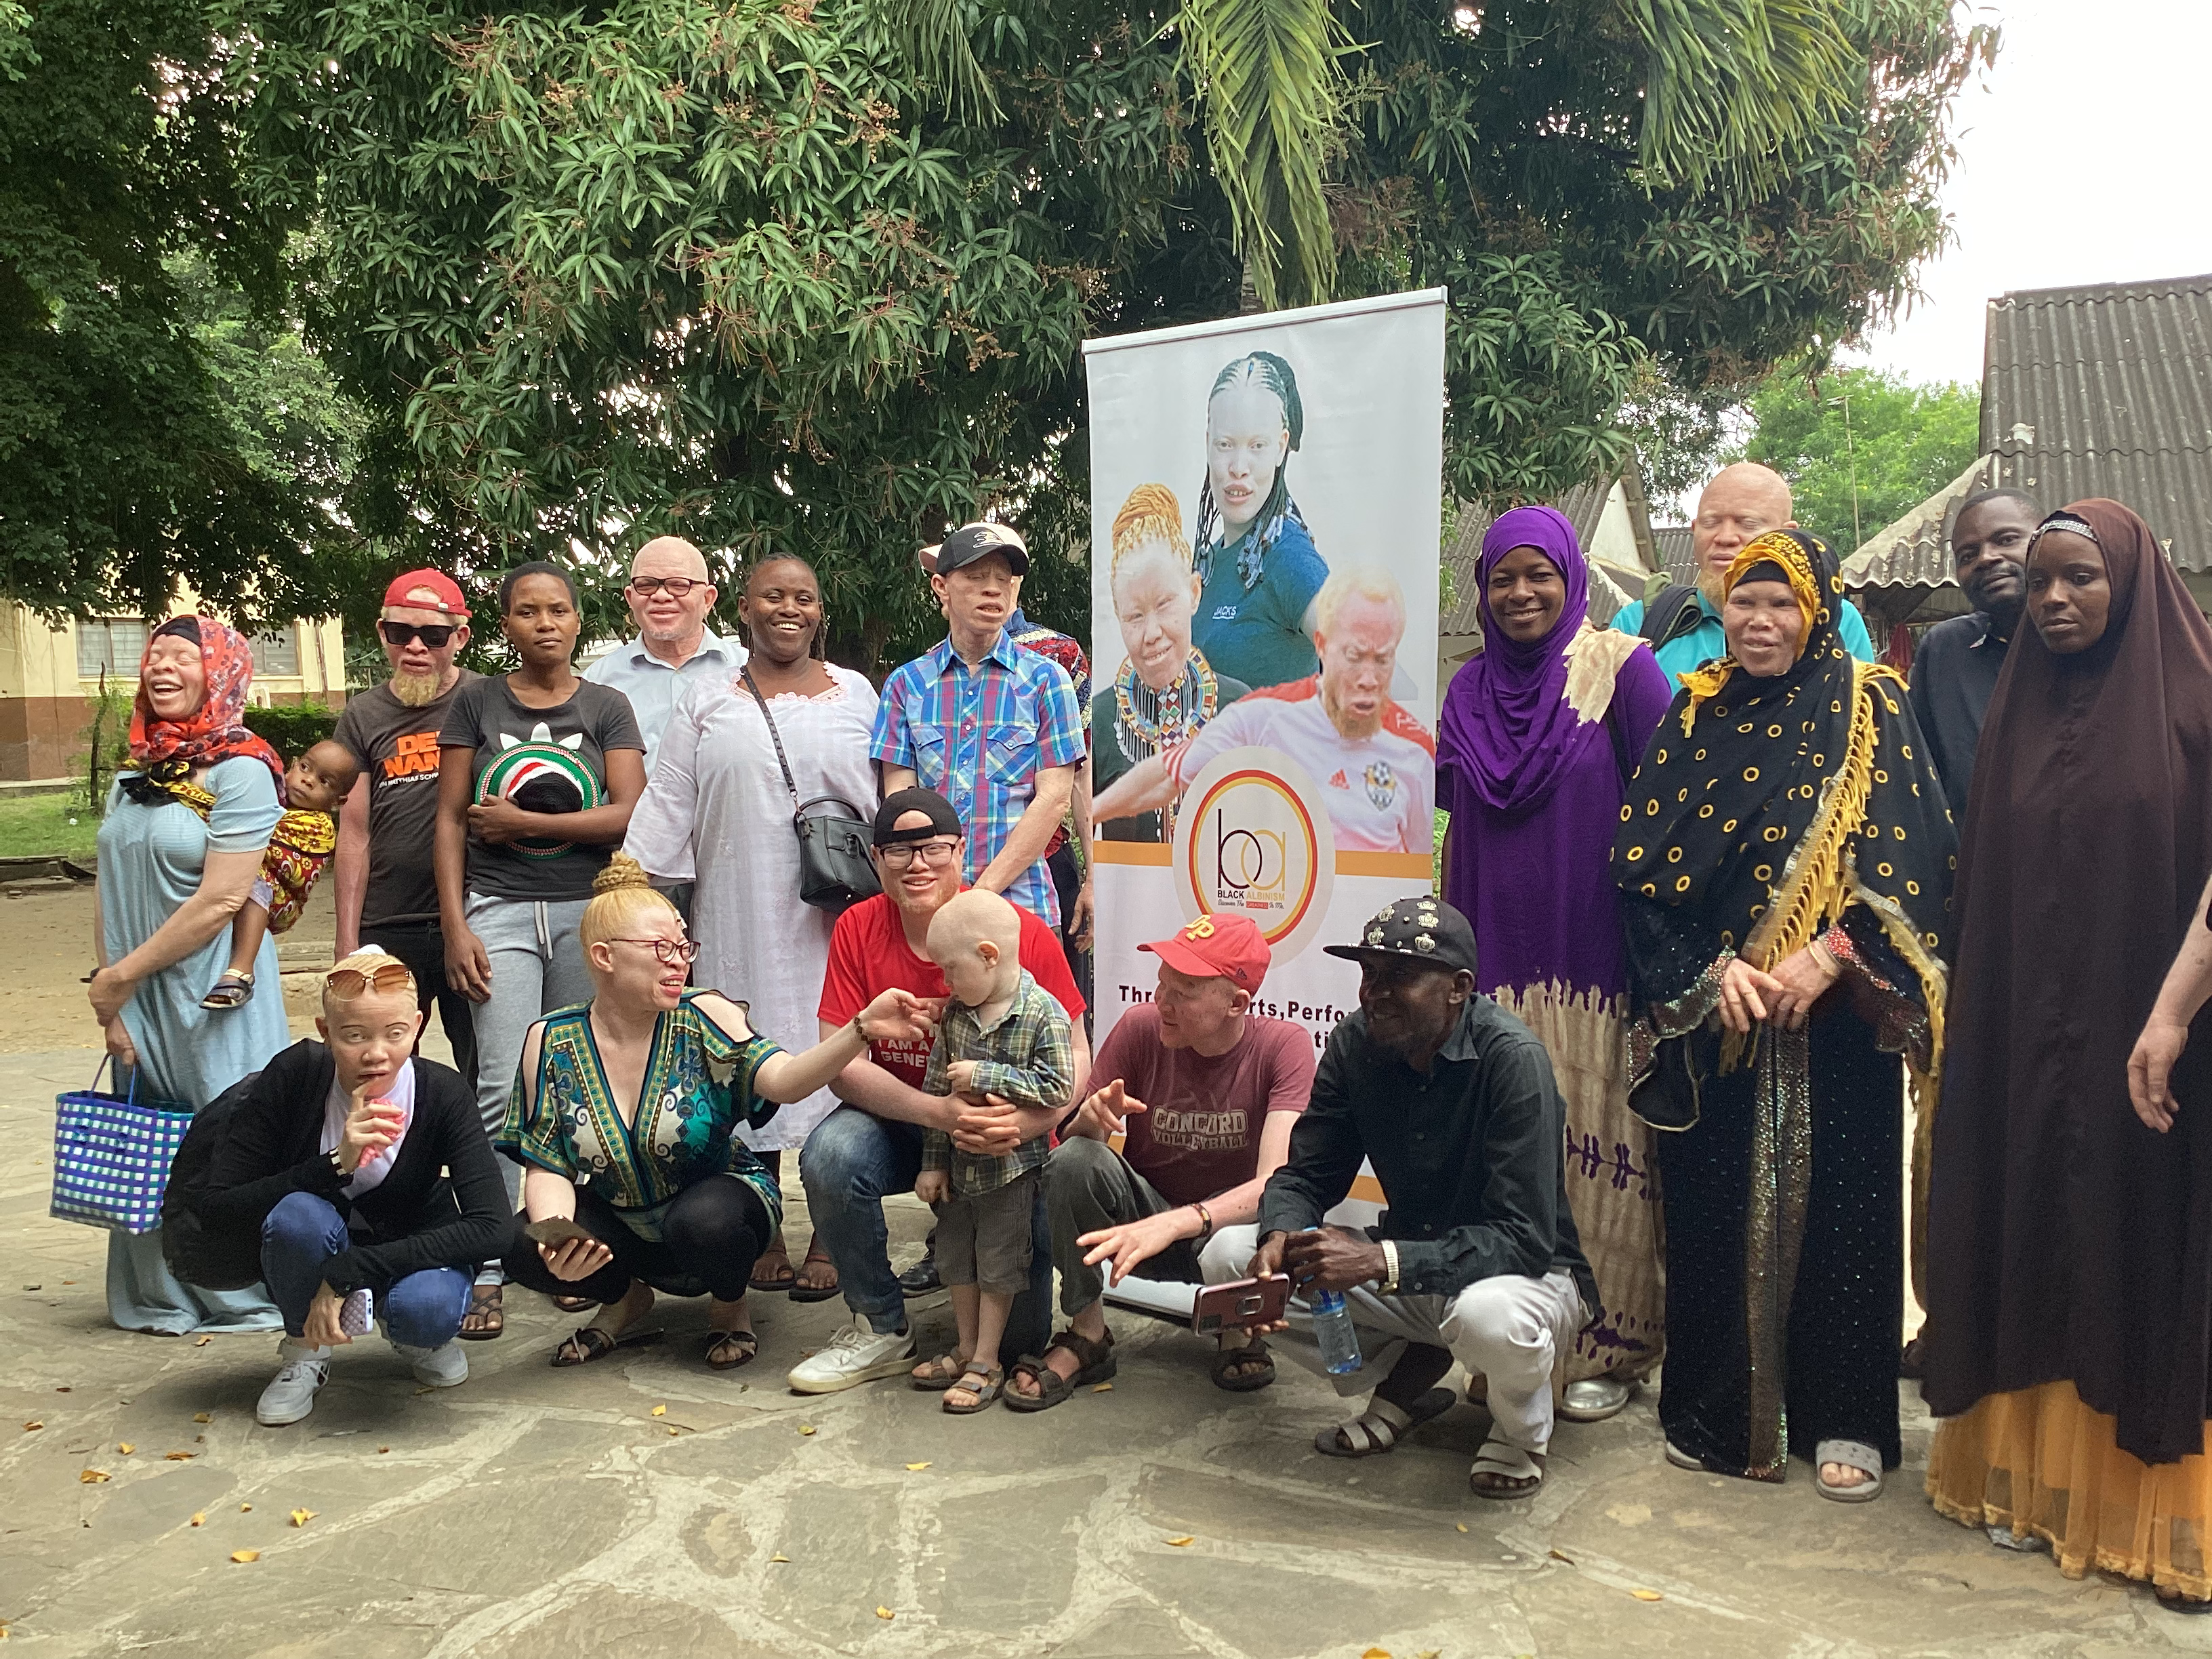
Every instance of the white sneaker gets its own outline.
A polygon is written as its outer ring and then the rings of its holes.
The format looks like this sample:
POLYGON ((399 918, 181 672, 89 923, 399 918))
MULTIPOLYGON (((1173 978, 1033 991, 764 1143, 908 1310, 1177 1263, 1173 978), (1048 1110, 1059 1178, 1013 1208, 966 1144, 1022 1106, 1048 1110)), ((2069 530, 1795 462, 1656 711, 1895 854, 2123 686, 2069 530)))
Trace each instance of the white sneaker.
POLYGON ((279 1426, 295 1423, 310 1415, 316 1394, 326 1381, 331 1350, 326 1346, 311 1347, 287 1336, 279 1343, 279 1352, 284 1362, 276 1376, 262 1393, 257 1406, 257 1420, 264 1425, 279 1426))
POLYGON ((857 1316, 851 1326, 837 1333, 824 1347, 800 1362, 787 1375, 787 1385, 796 1392, 812 1395, 837 1392, 870 1381, 898 1375, 908 1370, 917 1357, 914 1333, 876 1334, 865 1316, 857 1316))
POLYGON ((470 1371, 466 1352, 457 1338, 434 1350, 392 1342, 392 1349, 410 1364, 415 1378, 423 1386, 434 1388, 451 1388, 466 1382, 470 1371))

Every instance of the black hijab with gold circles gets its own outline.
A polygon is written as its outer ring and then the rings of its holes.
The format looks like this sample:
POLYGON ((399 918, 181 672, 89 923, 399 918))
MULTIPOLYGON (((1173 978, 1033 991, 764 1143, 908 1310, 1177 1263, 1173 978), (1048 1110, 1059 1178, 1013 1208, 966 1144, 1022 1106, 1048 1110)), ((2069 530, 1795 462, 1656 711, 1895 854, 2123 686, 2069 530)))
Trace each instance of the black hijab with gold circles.
POLYGON ((1741 549, 1725 578, 1729 592, 1742 580, 1787 579, 1806 620, 1799 657, 1783 675, 1754 678, 1729 656, 1686 677, 1630 787, 1614 849, 1614 878, 1624 891, 1693 913, 1756 965, 1768 968, 1833 922, 1855 895, 1875 898, 1892 935, 1908 934, 1913 956, 1940 955, 1956 833, 1905 707, 1904 682, 1890 669, 1856 664, 1840 641, 1842 585, 1836 556, 1820 538, 1795 529, 1770 532, 1741 549))

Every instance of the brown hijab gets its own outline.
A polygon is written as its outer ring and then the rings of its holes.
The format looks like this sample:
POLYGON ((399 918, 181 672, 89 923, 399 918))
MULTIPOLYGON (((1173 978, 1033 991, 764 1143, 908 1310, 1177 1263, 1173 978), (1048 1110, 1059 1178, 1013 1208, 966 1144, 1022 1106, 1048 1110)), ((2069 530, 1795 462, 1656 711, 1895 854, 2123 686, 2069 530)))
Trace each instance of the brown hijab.
POLYGON ((2203 1450, 2212 1327, 2212 1017, 2200 1017, 2172 1085, 2184 1109, 2168 1136, 2147 1129, 2130 1109, 2125 1064, 2212 870, 2212 629, 2142 519, 2112 501, 2086 500, 2063 510, 2087 525, 2102 550, 2112 590, 2108 627, 2099 644, 2075 656, 2053 655, 2031 625, 2013 643, 1979 739, 1954 908, 1959 931, 1942 1101, 1935 1122, 1928 1238, 1926 1401, 1940 1416, 1962 1413, 1984 1395, 2067 1378, 2093 1409, 2117 1418, 2118 1447, 2150 1463, 2203 1450))

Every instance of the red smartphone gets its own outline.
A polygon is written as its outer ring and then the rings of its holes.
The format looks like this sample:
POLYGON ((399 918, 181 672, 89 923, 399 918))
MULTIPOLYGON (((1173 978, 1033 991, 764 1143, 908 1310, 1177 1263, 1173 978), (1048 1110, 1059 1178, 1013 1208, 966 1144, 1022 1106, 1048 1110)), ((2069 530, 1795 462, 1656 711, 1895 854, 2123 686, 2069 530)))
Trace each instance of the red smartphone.
POLYGON ((1290 1295, 1291 1281, 1287 1274, 1276 1274, 1263 1278, 1231 1281, 1201 1289, 1194 1300, 1192 1323, 1194 1332, 1203 1334, 1218 1334, 1224 1329, 1269 1325, 1282 1320, 1290 1295))

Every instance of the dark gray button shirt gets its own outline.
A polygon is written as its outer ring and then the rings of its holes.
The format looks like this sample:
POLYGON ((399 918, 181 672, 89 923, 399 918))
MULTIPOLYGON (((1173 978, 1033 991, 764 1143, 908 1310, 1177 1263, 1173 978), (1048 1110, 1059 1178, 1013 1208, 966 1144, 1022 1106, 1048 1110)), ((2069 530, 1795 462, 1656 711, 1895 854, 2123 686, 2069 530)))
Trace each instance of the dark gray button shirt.
POLYGON ((1927 630, 1916 650, 1910 678, 1909 701, 1954 819, 1962 824, 1979 736, 1990 698, 2005 661, 2008 641, 1990 635, 1988 616, 1978 612, 1947 620, 1927 630))

